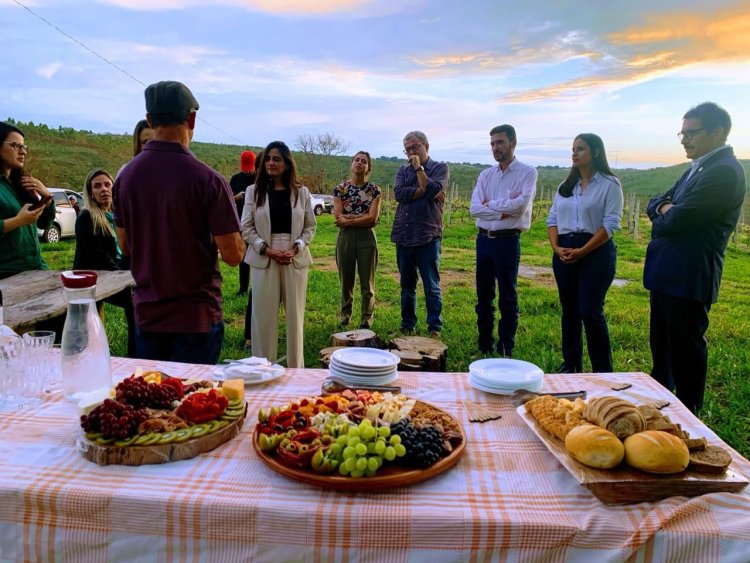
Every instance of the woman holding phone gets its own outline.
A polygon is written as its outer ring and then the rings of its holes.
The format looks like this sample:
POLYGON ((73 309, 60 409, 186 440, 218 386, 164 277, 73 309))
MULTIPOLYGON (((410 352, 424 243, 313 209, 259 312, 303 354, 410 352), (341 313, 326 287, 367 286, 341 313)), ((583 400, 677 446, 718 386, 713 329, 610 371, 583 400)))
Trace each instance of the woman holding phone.
MULTIPOLYGON (((107 171, 102 169, 95 169, 89 173, 86 179, 83 192, 84 206, 77 219, 75 228, 76 236, 76 247, 73 265, 74 269, 100 270, 123 270, 123 256, 118 244, 112 210, 112 195, 113 179, 107 171)), ((135 357, 135 347, 134 332, 135 324, 131 290, 128 288, 104 300, 106 302, 124 309, 128 330, 127 357, 135 357)))
POLYGON ((45 270, 49 268, 42 257, 37 228, 46 228, 52 221, 55 215, 55 208, 50 192, 41 181, 29 175, 23 175, 23 169, 28 150, 21 129, 0 121, 0 279, 28 270, 45 270))
POLYGON ((251 282, 254 294, 252 304, 252 354, 276 362, 278 345, 279 305, 283 305, 286 314, 287 332, 287 368, 304 368, 303 326, 309 266, 313 263, 309 247, 317 226, 308 188, 299 184, 294 161, 289 147, 279 140, 268 145, 262 154, 256 183, 248 188, 241 220, 242 237, 249 244, 245 260, 251 266, 251 282))

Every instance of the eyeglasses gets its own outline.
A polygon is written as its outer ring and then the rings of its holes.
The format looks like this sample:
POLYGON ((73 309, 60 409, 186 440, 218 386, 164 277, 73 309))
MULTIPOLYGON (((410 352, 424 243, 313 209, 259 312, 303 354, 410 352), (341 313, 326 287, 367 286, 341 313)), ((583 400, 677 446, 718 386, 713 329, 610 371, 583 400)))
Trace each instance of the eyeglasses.
POLYGON ((406 154, 413 153, 417 151, 422 145, 421 143, 417 143, 404 148, 403 153, 406 154))
POLYGON ((678 132, 677 135, 680 140, 684 138, 690 140, 699 132, 706 129, 702 127, 700 128, 696 128, 690 129, 683 131, 678 132))
POLYGON ((20 144, 16 142, 8 142, 4 143, 10 145, 13 149, 19 152, 23 150, 25 152, 29 152, 29 147, 28 145, 20 144))

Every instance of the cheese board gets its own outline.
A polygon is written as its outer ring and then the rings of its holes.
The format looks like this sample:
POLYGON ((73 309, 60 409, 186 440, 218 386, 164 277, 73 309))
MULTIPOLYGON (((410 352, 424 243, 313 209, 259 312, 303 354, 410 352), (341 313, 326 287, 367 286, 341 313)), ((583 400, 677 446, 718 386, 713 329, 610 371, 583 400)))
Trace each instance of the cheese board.
POLYGON ((584 465, 573 458, 566 449, 564 442, 547 433, 526 410, 525 405, 517 406, 516 412, 532 431, 570 474, 585 488, 605 504, 628 504, 658 500, 674 496, 696 496, 704 494, 720 492, 741 492, 748 484, 748 480, 730 466, 725 473, 719 474, 700 473, 688 470, 675 474, 659 475, 645 472, 622 465, 614 469, 597 469, 584 465))

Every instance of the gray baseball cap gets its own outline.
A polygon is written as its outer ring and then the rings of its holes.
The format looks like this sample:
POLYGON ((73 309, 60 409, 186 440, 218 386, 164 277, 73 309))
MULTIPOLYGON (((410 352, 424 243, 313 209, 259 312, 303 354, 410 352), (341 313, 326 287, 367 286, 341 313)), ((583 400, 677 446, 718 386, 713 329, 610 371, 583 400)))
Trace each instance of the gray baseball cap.
POLYGON ((180 113, 187 112, 199 109, 199 105, 189 88, 182 83, 177 81, 162 81, 150 85, 146 88, 145 93, 146 111, 150 114, 180 113))

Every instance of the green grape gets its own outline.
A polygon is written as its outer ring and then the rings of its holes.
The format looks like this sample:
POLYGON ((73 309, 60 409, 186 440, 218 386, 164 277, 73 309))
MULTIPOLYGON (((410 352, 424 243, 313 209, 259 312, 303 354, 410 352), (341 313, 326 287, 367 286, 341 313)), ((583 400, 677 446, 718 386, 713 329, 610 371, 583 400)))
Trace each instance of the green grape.
POLYGON ((342 446, 346 445, 348 438, 346 434, 342 434, 336 438, 336 443, 342 446))
POLYGON ((335 442, 330 445, 328 450, 332 455, 337 456, 342 453, 343 450, 342 445, 337 442, 335 442))
POLYGON ((366 418, 364 418, 360 423, 359 428, 360 426, 360 430, 366 427, 370 427, 372 426, 372 422, 370 419, 366 418))
POLYGON ((348 436, 351 437, 358 437, 360 434, 360 430, 358 426, 353 426, 349 428, 348 432, 348 436))
POLYGON ((354 458, 348 458, 340 465, 342 465, 346 468, 347 472, 349 472, 353 471, 356 467, 356 459, 354 458))
POLYGON ((350 473, 352 478, 360 478, 364 476, 364 471, 355 470, 350 473))
POLYGON ((369 468, 365 471, 365 475, 368 477, 372 477, 376 474, 377 470, 378 469, 372 470, 368 467, 369 468))
POLYGON ((363 456, 367 454, 367 446, 363 443, 359 443, 354 447, 357 456, 363 456))
POLYGON ((397 434, 390 436, 389 443, 394 446, 398 444, 401 444, 401 436, 397 434))
POLYGON ((374 448, 375 444, 374 442, 370 442, 366 444, 367 448, 367 454, 373 454, 374 452, 374 448))
POLYGON ((383 457, 378 457, 374 458, 376 459, 378 463, 378 467, 380 468, 384 464, 384 460, 383 457))
POLYGON ((372 440, 377 436, 378 432, 379 431, 374 428, 375 427, 369 426, 363 430, 361 434, 364 438, 368 440, 372 440))
POLYGON ((350 437, 347 443, 348 447, 354 447, 358 445, 361 441, 360 437, 358 436, 353 436, 355 437, 350 437))
POLYGON ((397 457, 404 457, 406 453, 406 449, 404 445, 399 443, 393 446, 397 457))
POLYGON ((367 459, 367 470, 375 472, 379 467, 378 458, 374 457, 371 457, 367 459))
POLYGON ((388 446, 385 450, 384 454, 384 458, 388 461, 392 461, 396 458, 396 454, 395 450, 393 446, 388 446))
POLYGON ((361 457, 356 459, 356 470, 365 472, 364 471, 367 469, 368 465, 368 461, 365 457, 361 457))
POLYGON ((347 446, 349 447, 344 448, 342 455, 343 459, 349 459, 355 457, 356 453, 355 448, 351 447, 347 446))
POLYGON ((374 453, 378 455, 382 455, 385 451, 386 447, 385 442, 381 440, 378 440, 374 445, 374 453))
POLYGON ((391 435, 390 434, 390 428, 386 426, 383 426, 379 427, 378 432, 379 436, 386 438, 391 435))
POLYGON ((340 475, 345 476, 349 474, 350 472, 345 463, 341 463, 338 467, 338 471, 340 475))

